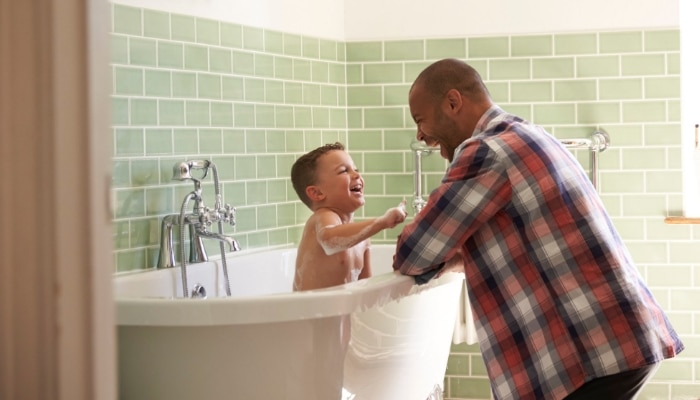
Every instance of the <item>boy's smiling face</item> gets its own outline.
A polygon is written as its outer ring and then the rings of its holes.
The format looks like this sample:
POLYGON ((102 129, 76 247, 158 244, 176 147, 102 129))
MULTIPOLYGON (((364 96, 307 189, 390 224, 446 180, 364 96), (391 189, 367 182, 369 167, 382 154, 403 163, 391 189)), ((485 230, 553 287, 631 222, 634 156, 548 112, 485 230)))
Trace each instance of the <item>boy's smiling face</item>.
POLYGON ((307 194, 317 207, 325 207, 338 210, 347 213, 352 213, 365 203, 363 192, 364 188, 364 182, 353 161, 347 152, 339 150, 333 150, 321 156, 317 161, 316 175, 317 179, 315 184, 307 187, 307 194))

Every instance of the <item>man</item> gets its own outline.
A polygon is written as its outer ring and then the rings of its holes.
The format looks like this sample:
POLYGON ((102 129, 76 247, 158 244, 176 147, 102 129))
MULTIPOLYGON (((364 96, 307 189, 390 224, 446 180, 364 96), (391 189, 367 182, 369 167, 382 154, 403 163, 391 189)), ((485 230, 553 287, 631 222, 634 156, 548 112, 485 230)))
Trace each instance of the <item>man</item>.
POLYGON ((541 128, 499 109, 493 102, 477 71, 462 61, 447 58, 430 65, 417 78, 409 92, 409 106, 417 128, 417 139, 438 147, 450 165, 439 187, 432 193, 420 214, 401 231, 393 267, 424 282, 456 257, 461 257, 482 352, 495 399, 632 399, 664 358, 674 357, 684 346, 642 279, 580 163, 557 140, 541 128))

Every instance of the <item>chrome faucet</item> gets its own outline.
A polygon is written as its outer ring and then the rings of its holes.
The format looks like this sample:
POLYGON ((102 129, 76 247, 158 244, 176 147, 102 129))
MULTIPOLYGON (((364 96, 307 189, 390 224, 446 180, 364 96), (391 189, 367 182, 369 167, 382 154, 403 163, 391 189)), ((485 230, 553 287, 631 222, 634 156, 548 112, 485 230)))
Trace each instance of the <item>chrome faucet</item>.
MULTIPOLYGON (((207 230, 207 226, 200 224, 200 216, 195 214, 185 215, 185 225, 187 226, 189 235, 189 249, 188 264, 208 261, 208 256, 202 238, 212 239, 221 241, 229 245, 229 251, 240 251, 240 246, 235 238, 207 230)), ((177 266, 176 259, 176 249, 174 243, 175 229, 180 227, 179 219, 181 214, 170 214, 163 217, 161 225, 160 250, 156 266, 158 269, 165 268, 169 268, 177 266)), ((231 224, 235 226, 235 216, 232 216, 234 222, 231 224)))
POLYGON ((223 271, 226 282, 227 295, 231 295, 225 256, 226 250, 224 244, 228 244, 230 251, 237 251, 241 248, 235 239, 223 233, 223 222, 235 225, 235 209, 228 204, 222 204, 218 175, 215 164, 208 160, 194 160, 175 164, 173 168, 173 180, 193 180, 195 189, 186 195, 179 214, 166 215, 162 220, 161 229, 160 251, 157 264, 157 268, 175 267, 175 249, 173 243, 173 235, 174 227, 178 226, 180 233, 180 261, 182 269, 182 276, 183 296, 188 298, 185 245, 185 226, 188 227, 190 241, 189 262, 193 263, 207 261, 208 257, 202 239, 213 239, 219 241, 223 271), (214 179, 216 200, 213 210, 205 206, 202 196, 201 180, 206 177, 211 168, 214 179), (218 224, 218 232, 212 232, 207 229, 214 223, 218 224), (191 213, 186 212, 190 200, 195 202, 191 213), (197 177, 193 176, 193 171, 201 171, 197 177))

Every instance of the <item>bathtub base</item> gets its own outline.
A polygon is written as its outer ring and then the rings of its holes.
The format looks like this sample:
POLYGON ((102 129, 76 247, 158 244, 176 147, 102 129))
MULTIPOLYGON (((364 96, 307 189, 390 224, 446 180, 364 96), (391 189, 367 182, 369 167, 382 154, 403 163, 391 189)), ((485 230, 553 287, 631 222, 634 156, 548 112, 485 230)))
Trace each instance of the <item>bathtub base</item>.
POLYGON ((352 314, 351 325, 351 339, 345 359, 344 374, 345 389, 355 395, 354 400, 398 399, 407 400, 442 400, 442 388, 451 344, 453 321, 457 311, 462 282, 456 279, 427 292, 407 296, 378 307, 352 314))
POLYGON ((119 398, 125 400, 138 400, 244 399, 332 400, 342 398, 343 357, 347 347, 342 338, 343 317, 330 317, 316 320, 312 324, 308 321, 279 323, 277 327, 262 329, 255 324, 234 326, 190 327, 155 327, 123 326, 118 328, 119 352, 119 398))

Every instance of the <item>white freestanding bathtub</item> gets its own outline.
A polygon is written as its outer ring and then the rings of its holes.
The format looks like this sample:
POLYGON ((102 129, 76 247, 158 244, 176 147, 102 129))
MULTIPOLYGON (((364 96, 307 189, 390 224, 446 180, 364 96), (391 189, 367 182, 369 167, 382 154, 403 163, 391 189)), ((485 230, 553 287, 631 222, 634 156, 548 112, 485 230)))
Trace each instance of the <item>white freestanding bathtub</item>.
POLYGON ((448 273, 424 285, 415 285, 412 277, 403 276, 390 270, 395 245, 373 245, 372 250, 373 278, 320 290, 292 292, 296 248, 267 250, 262 252, 242 251, 227 256, 232 296, 227 298, 220 262, 214 261, 186 266, 189 290, 196 284, 204 285, 208 295, 206 299, 181 299, 180 268, 174 268, 115 275, 114 286, 117 309, 120 400, 232 399, 259 400, 413 400, 440 399, 464 274, 448 273))

